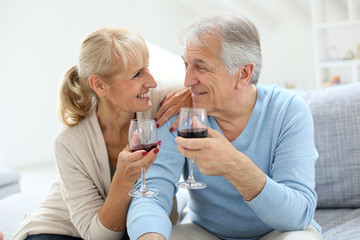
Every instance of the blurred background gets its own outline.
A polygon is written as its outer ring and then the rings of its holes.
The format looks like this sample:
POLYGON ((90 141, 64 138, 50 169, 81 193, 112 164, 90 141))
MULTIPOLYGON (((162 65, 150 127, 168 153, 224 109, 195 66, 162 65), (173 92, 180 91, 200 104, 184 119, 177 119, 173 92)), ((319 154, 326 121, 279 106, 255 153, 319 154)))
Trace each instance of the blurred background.
POLYGON ((252 20, 258 27, 261 37, 263 60, 263 69, 259 82, 277 84, 285 88, 294 88, 305 90, 359 81, 360 23, 360 0, 184 0, 108 0, 104 1, 88 0, 0 0, 0 159, 0 168, 9 168, 22 173, 22 182, 25 189, 30 185, 47 183, 57 174, 53 154, 53 140, 61 126, 56 113, 58 86, 62 76, 67 69, 77 63, 77 56, 80 45, 86 35, 101 27, 129 27, 143 35, 150 47, 150 69, 157 80, 182 82, 184 74, 181 53, 182 48, 178 37, 178 33, 199 17, 218 11, 239 12, 252 20))

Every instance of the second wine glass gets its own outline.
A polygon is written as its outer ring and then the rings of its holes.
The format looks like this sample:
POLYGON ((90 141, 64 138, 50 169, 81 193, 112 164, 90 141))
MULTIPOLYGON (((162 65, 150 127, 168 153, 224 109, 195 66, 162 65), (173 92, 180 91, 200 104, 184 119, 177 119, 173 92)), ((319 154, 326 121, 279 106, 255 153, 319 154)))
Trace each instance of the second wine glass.
MULTIPOLYGON (((206 138, 208 130, 208 125, 207 114, 206 109, 200 108, 181 108, 180 111, 179 121, 178 128, 178 136, 186 138, 206 138)), ((186 181, 177 183, 176 186, 178 187, 192 189, 201 189, 206 187, 206 183, 195 181, 193 173, 194 163, 195 159, 190 159, 190 164, 189 173, 188 177, 186 181)))
MULTIPOLYGON (((131 120, 129 129, 128 142, 130 149, 132 152, 140 150, 144 150, 148 152, 157 147, 157 131, 156 122, 151 119, 141 119, 143 120, 136 119, 131 120)), ((140 187, 129 192, 129 195, 135 197, 152 197, 158 195, 158 193, 154 191, 149 190, 146 185, 145 178, 145 169, 141 167, 141 179, 142 181, 140 187)))

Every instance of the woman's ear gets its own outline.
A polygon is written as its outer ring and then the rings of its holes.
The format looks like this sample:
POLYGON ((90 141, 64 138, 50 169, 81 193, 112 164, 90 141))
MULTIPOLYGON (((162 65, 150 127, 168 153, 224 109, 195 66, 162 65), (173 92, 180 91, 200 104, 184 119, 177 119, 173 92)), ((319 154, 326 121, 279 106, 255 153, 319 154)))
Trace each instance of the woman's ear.
POLYGON ((237 82, 236 87, 239 89, 243 89, 248 86, 249 83, 254 70, 254 63, 251 62, 247 64, 243 66, 242 66, 239 68, 237 82))
POLYGON ((100 96, 104 96, 105 94, 105 90, 106 88, 105 83, 98 75, 94 74, 93 74, 89 76, 88 80, 90 85, 94 92, 98 94, 100 96))

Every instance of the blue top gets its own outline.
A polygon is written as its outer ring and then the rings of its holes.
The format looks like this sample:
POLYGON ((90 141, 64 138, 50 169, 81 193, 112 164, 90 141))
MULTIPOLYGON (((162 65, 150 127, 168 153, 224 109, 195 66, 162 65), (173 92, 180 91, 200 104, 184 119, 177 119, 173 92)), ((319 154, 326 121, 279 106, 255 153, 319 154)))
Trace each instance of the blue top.
MULTIPOLYGON (((315 184, 315 162, 318 156, 314 142, 314 133, 312 116, 307 104, 299 96, 272 85, 257 85, 257 100, 251 116, 244 130, 238 138, 232 142, 233 146, 246 155, 267 175, 266 183, 261 193, 251 201, 245 201, 243 198, 226 178, 219 176, 204 176, 194 165, 194 176, 196 180, 207 183, 207 188, 200 190, 190 190, 190 200, 189 204, 191 220, 222 239, 257 239, 273 230, 285 231, 304 230, 311 222, 320 232, 320 228, 313 219, 317 198, 314 190, 315 184)), ((135 239, 147 232, 157 232, 169 239, 171 231, 171 223, 168 217, 171 210, 173 196, 177 190, 174 184, 178 182, 185 163, 184 157, 178 153, 175 142, 176 132, 170 133, 168 129, 176 118, 174 117, 158 130, 159 137, 163 144, 157 159, 146 174, 148 187, 160 193, 157 197, 149 198, 134 198, 129 209, 127 226, 130 238, 135 239)), ((209 117, 209 127, 222 133, 214 117, 209 117)))

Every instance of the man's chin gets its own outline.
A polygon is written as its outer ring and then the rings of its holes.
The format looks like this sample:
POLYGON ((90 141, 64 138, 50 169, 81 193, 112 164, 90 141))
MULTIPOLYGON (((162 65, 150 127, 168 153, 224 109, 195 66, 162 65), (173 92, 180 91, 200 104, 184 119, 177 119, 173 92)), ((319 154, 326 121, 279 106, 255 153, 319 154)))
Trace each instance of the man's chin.
POLYGON ((193 108, 206 108, 206 105, 199 102, 194 102, 193 100, 193 108))

